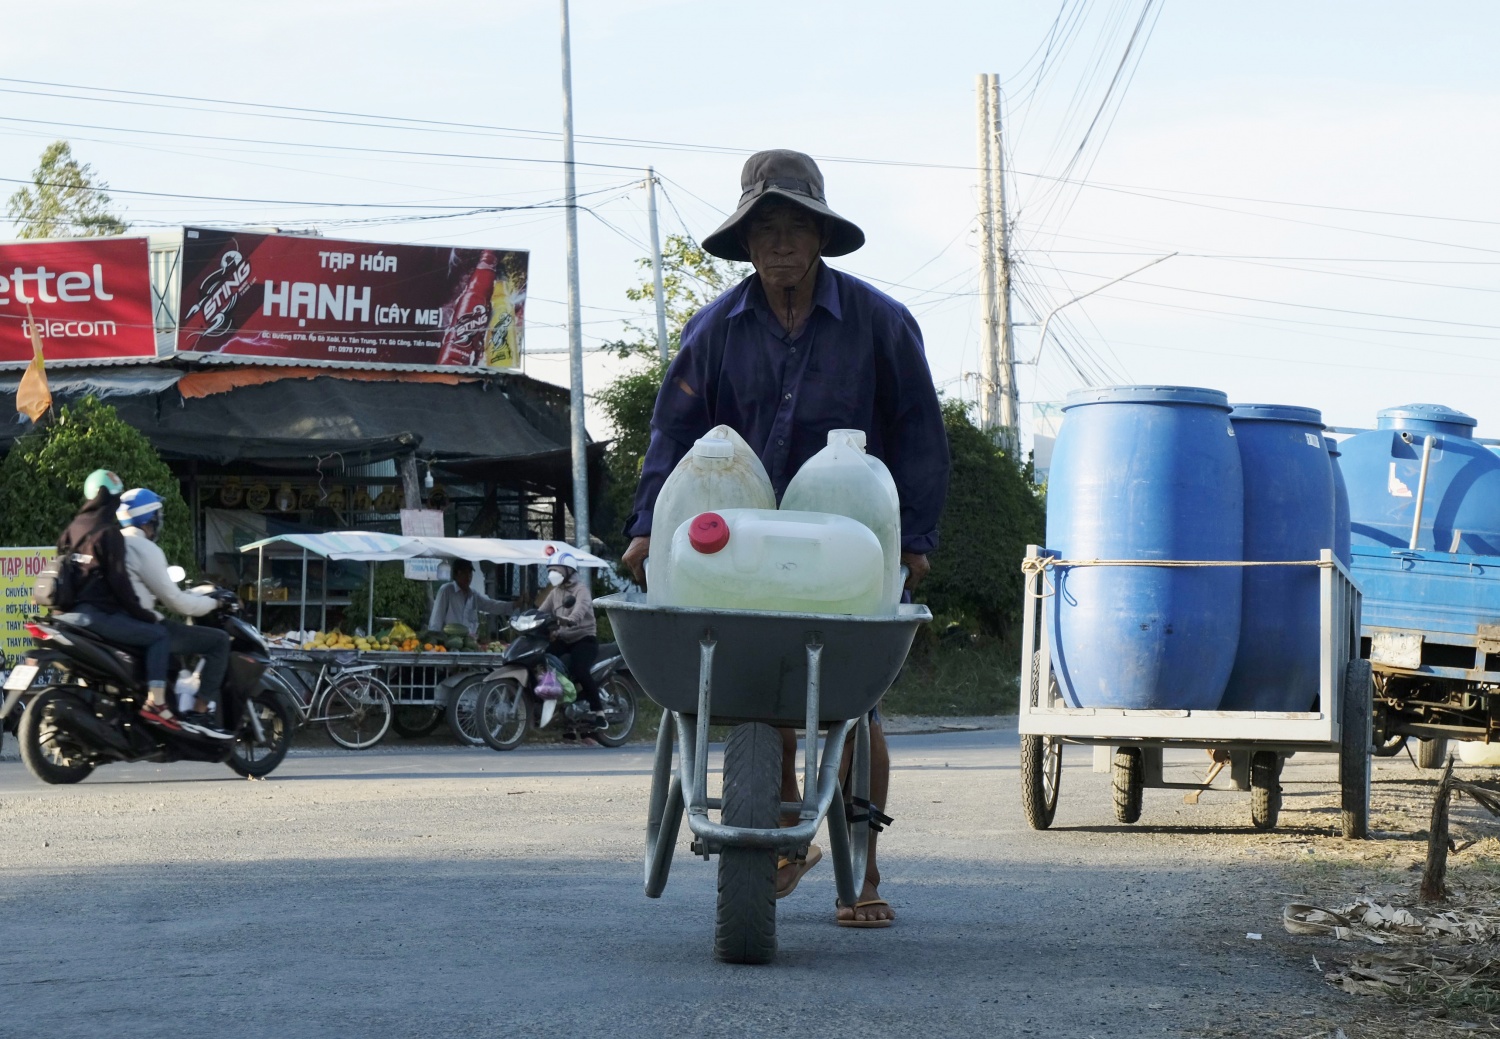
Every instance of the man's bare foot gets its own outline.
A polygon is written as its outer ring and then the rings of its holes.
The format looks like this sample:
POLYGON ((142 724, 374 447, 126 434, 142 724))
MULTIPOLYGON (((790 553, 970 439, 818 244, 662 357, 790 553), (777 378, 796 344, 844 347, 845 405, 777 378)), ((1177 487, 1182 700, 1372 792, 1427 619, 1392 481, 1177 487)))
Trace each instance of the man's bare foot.
POLYGON ((890 926, 895 918, 894 910, 878 893, 877 884, 867 879, 864 884, 856 906, 850 907, 839 904, 836 909, 836 921, 839 926, 852 927, 877 928, 890 926))

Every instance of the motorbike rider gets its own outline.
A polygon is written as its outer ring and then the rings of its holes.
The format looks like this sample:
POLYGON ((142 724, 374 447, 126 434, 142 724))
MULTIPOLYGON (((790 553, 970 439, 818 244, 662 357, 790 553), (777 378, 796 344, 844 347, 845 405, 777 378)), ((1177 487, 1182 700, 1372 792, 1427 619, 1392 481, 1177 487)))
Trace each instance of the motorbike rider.
POLYGON ((552 613, 557 621, 549 651, 565 663, 570 677, 593 712, 592 726, 587 724, 578 733, 579 740, 590 747, 599 745, 589 734, 593 728, 606 726, 600 690, 591 673, 599 653, 595 613, 591 594, 585 583, 578 579, 578 560, 572 553, 562 552, 553 557, 547 568, 550 587, 539 608, 552 613))
POLYGON ((219 728, 217 719, 205 713, 205 703, 222 703, 221 688, 229 663, 231 639, 227 632, 210 626, 194 626, 162 617, 155 607, 158 602, 186 617, 202 617, 219 607, 219 599, 182 590, 169 576, 167 556, 156 543, 164 515, 164 504, 160 496, 146 488, 131 488, 122 495, 116 515, 122 527, 126 551, 126 569, 140 603, 158 619, 168 631, 170 652, 181 657, 202 657, 203 664, 196 704, 191 697, 177 703, 179 715, 199 732, 228 739, 233 735, 219 728))
POLYGON ((126 568, 127 549, 116 514, 124 487, 119 475, 101 468, 88 474, 84 484, 85 503, 56 542, 60 560, 70 554, 77 568, 78 579, 73 608, 59 615, 60 621, 89 630, 108 642, 142 650, 149 700, 140 710, 141 719, 174 732, 182 728, 165 701, 170 652, 170 634, 153 613, 142 606, 126 568))

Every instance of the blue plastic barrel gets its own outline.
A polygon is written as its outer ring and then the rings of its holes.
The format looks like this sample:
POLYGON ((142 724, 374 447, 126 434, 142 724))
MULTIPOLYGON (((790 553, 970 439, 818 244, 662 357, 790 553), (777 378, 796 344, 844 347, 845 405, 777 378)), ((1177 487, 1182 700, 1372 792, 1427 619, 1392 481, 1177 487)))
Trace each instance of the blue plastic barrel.
POLYGON ((1433 437, 1417 547, 1422 550, 1480 555, 1500 555, 1500 459, 1473 438, 1476 419, 1443 405, 1411 404, 1379 411, 1377 430, 1361 433, 1342 442, 1340 463, 1349 488, 1353 544, 1400 549, 1409 547, 1426 438, 1433 437))
MULTIPOLYGON (((1231 415, 1244 473, 1244 557, 1245 561, 1317 560, 1322 550, 1334 548, 1335 496, 1332 462, 1325 443, 1321 413, 1312 408, 1254 404, 1236 406, 1231 415)), ((1319 694, 1320 639, 1320 571, 1309 567, 1251 567, 1245 569, 1239 650, 1222 702, 1223 710, 1309 711, 1319 694)))
POLYGON ((1335 555, 1346 567, 1352 566, 1351 541, 1350 506, 1348 491, 1340 462, 1341 452, 1337 441, 1325 436, 1324 441, 1331 459, 1335 498, 1335 522, 1333 544, 1335 555))
MULTIPOLYGON (((1049 475, 1047 502, 1047 546, 1066 560, 1240 560, 1242 548, 1243 499, 1239 454, 1231 428, 1226 394, 1210 389, 1164 386, 1122 386, 1069 393, 1049 475)), ((1064 696, 1077 707, 1211 710, 1218 706, 1234 660, 1240 627, 1242 573, 1239 567, 1202 568, 1093 566, 1061 569, 1051 574, 1055 592, 1045 602, 1053 662, 1064 696)))

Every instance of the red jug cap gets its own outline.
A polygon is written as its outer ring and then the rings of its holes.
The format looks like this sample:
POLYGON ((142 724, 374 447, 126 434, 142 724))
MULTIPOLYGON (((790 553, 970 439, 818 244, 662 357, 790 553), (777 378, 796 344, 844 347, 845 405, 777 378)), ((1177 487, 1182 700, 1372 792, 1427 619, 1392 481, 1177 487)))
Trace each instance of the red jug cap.
POLYGON ((730 532, 727 524, 723 517, 716 513, 706 512, 696 517, 691 523, 689 530, 689 540, 693 548, 703 554, 717 553, 727 545, 730 539, 730 532))

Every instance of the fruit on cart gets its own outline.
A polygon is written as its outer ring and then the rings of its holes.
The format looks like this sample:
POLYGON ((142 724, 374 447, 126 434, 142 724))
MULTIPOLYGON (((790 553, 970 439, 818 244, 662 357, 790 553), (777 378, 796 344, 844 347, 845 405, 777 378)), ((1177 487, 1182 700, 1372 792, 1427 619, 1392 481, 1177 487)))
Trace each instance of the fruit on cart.
POLYGON ((403 643, 417 639, 417 633, 411 628, 403 622, 399 621, 392 626, 388 636, 389 640, 396 643, 403 643))

